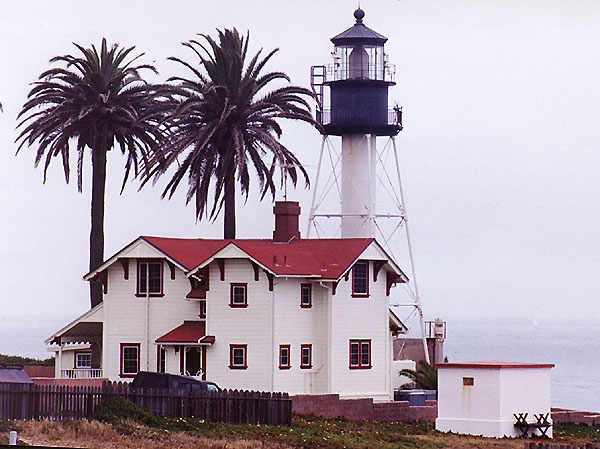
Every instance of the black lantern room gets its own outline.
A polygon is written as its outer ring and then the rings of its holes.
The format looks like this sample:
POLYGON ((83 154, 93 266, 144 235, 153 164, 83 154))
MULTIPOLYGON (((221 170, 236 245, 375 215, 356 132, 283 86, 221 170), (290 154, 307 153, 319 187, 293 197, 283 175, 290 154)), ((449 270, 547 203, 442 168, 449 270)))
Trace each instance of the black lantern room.
POLYGON ((402 129, 400 107, 388 109, 388 87, 395 85, 394 79, 395 69, 393 65, 388 64, 384 48, 387 38, 364 25, 363 20, 365 13, 359 8, 354 13, 356 24, 331 39, 334 45, 333 64, 325 66, 313 66, 311 70, 311 84, 318 100, 317 120, 323 127, 325 135, 368 134, 394 136, 402 129), (329 97, 325 96, 325 87, 329 88, 329 97))

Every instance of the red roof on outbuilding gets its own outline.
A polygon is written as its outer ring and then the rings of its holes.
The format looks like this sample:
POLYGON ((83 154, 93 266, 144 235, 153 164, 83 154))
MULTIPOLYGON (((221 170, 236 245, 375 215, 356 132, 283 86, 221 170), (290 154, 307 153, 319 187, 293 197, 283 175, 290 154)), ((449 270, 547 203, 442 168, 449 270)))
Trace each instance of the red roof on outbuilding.
POLYGON ((185 321, 183 324, 170 331, 157 339, 156 338, 156 343, 198 343, 205 335, 205 323, 202 321, 185 321))
POLYGON ((263 239, 236 239, 232 240, 214 239, 187 239, 143 236, 142 238, 189 270, 194 268, 201 264, 231 243, 246 253, 252 258, 277 275, 315 276, 325 279, 337 279, 346 271, 374 239, 370 238, 338 239, 296 239, 289 243, 275 243, 271 240, 263 239))
POLYGON ((469 362, 436 363, 434 366, 437 368, 477 368, 494 369, 527 368, 552 368, 556 365, 547 363, 531 363, 521 362, 499 361, 473 361, 469 362))

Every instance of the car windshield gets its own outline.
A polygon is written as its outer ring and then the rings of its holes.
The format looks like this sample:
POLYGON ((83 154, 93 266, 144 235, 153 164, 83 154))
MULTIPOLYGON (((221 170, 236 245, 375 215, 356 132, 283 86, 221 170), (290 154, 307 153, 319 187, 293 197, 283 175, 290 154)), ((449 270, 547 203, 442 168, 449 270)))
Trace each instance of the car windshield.
POLYGON ((217 385, 210 383, 208 383, 207 386, 207 390, 210 391, 214 391, 218 392, 219 391, 219 387, 217 387, 217 385))

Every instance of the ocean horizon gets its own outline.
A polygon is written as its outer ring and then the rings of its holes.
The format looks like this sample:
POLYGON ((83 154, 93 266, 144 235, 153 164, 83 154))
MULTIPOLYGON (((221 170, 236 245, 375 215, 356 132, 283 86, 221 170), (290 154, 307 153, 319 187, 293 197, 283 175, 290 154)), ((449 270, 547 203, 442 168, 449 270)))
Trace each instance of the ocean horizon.
MULTIPOLYGON (((600 412, 600 380, 597 375, 600 371, 600 357, 597 322, 592 320, 524 319, 517 320, 482 318, 452 318, 447 320, 447 336, 444 345, 444 354, 450 362, 483 361, 497 360, 536 363, 551 363, 556 365, 551 371, 552 406, 600 412)), ((53 355, 43 343, 51 334, 67 324, 67 320, 60 322, 55 319, 40 320, 22 319, 0 319, 0 353, 45 359, 53 355)))

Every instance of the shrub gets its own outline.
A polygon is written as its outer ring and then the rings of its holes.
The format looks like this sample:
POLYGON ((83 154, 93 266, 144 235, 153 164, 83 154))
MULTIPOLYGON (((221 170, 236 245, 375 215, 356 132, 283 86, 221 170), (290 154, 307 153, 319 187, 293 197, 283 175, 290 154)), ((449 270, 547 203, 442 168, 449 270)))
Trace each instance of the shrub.
POLYGON ((164 420, 153 414, 151 410, 140 406, 131 401, 121 397, 115 397, 102 403, 92 414, 91 419, 114 424, 124 420, 128 420, 151 427, 162 427, 164 424, 164 420))

